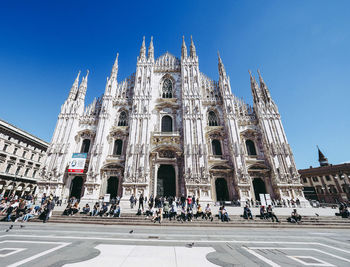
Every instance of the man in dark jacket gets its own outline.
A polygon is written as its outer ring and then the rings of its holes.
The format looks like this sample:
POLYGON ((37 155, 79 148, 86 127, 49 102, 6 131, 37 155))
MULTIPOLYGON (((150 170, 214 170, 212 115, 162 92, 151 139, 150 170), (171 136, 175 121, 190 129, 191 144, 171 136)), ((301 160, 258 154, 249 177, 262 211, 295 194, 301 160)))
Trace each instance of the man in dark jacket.
POLYGON ((55 206, 55 201, 52 199, 53 200, 49 199, 46 205, 45 209, 46 215, 44 221, 43 219, 43 223, 46 223, 48 221, 52 211, 53 211, 53 210, 55 206))
POLYGON ((139 205, 138 209, 140 210, 140 209, 142 205, 142 212, 144 209, 144 198, 142 193, 139 198, 139 205))
POLYGON ((253 220, 252 214, 250 209, 248 205, 247 204, 244 208, 244 212, 243 217, 246 219, 251 219, 253 220))

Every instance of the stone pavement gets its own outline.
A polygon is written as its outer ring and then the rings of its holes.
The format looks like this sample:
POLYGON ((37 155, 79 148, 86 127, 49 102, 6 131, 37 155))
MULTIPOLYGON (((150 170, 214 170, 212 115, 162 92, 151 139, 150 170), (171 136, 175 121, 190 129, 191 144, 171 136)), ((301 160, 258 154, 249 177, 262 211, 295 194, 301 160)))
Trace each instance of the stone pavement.
POLYGON ((219 227, 215 228, 163 227, 157 228, 146 226, 115 226, 60 224, 42 224, 26 223, 24 229, 16 225, 7 232, 8 224, 0 223, 0 266, 7 266, 98 266, 140 266, 144 267, 171 266, 189 266, 193 267, 220 266, 350 266, 350 230, 294 229, 224 229, 219 227))

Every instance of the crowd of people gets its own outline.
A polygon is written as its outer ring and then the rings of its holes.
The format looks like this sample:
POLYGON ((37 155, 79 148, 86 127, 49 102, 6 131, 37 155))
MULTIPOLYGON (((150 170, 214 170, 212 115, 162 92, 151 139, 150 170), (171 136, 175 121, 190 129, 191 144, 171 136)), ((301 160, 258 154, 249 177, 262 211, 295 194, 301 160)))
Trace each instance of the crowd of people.
MULTIPOLYGON (((257 216, 262 220, 270 220, 270 218, 272 222, 276 221, 277 223, 281 222, 273 211, 272 205, 268 205, 266 208, 263 204, 260 207, 260 214, 257 216)), ((291 216, 287 218, 287 221, 291 223, 301 223, 301 218, 302 218, 300 214, 298 214, 297 209, 293 209, 291 216)), ((244 207, 243 218, 244 218, 248 220, 249 219, 253 220, 253 216, 248 204, 244 207)))
MULTIPOLYGON (((300 198, 293 199, 288 199, 287 200, 283 199, 281 200, 275 199, 271 199, 271 206, 278 207, 283 207, 288 208, 286 207, 294 208, 301 207, 301 203, 299 199, 300 198)), ((253 207, 259 207, 261 206, 261 202, 258 200, 248 199, 246 203, 250 206, 253 207)))
MULTIPOLYGON (((151 221, 161 223, 165 219, 172 220, 176 220, 182 222, 182 223, 187 221, 191 222, 198 219, 207 220, 213 221, 214 218, 211 209, 210 204, 207 204, 204 210, 199 202, 199 198, 188 196, 187 198, 183 196, 178 198, 172 197, 155 197, 151 196, 149 200, 141 194, 138 200, 138 208, 137 215, 144 215, 147 220, 150 217, 151 221)), ((220 207, 218 216, 220 220, 225 221, 229 221, 228 214, 224 206, 220 207)), ((130 198, 130 207, 133 208, 137 202, 137 201, 133 194, 130 198)))
MULTIPOLYGON (((213 214, 210 204, 202 205, 199 199, 193 196, 169 197, 145 197, 141 194, 137 199, 133 194, 129 200, 131 209, 137 208, 137 215, 144 215, 146 219, 160 223, 164 220, 176 220, 180 222, 191 222, 199 219, 213 221, 216 216, 221 222, 229 222, 230 218, 224 203, 221 203, 217 213, 213 214)), ((33 218, 40 218, 44 223, 48 221, 56 205, 62 205, 62 200, 52 194, 47 197, 45 193, 38 201, 37 197, 29 194, 19 197, 15 195, 11 195, 5 198, 0 193, 0 215, 4 216, 1 220, 11 222, 25 222, 33 218)), ((90 207, 88 203, 81 207, 79 205, 79 199, 72 197, 67 201, 67 205, 63 212, 63 215, 72 216, 79 214, 90 216, 111 217, 121 217, 120 196, 107 201, 102 197, 90 207)), ((268 220, 279 223, 280 221, 273 211, 273 207, 279 206, 279 202, 272 200, 270 205, 265 206, 248 199, 243 209, 242 218, 249 220, 255 220, 250 207, 256 207, 257 203, 261 213, 255 215, 262 220, 268 220)), ((294 208, 290 216, 286 220, 291 223, 301 223, 302 217, 294 208)), ((350 217, 348 207, 345 203, 340 203, 339 208, 339 215, 346 219, 350 217)), ((281 203, 288 203, 286 205, 291 207, 299 207, 301 201, 287 200, 287 202, 284 199, 281 203)))
POLYGON ((109 202, 104 202, 104 198, 100 198, 100 200, 94 204, 92 210, 87 202, 82 208, 82 210, 79 206, 79 200, 74 197, 71 197, 68 201, 68 203, 64 211, 63 210, 63 215, 72 216, 73 216, 78 213, 87 215, 91 216, 110 217, 120 217, 121 213, 120 205, 119 204, 120 198, 114 199, 113 199, 109 202))
POLYGON ((2 220, 9 222, 25 222, 35 217, 37 217, 45 223, 48 221, 56 204, 61 205, 61 200, 57 197, 52 195, 48 196, 44 193, 40 201, 36 204, 37 197, 33 197, 31 194, 27 194, 21 197, 13 194, 5 198, 0 194, 0 215, 5 215, 2 220))

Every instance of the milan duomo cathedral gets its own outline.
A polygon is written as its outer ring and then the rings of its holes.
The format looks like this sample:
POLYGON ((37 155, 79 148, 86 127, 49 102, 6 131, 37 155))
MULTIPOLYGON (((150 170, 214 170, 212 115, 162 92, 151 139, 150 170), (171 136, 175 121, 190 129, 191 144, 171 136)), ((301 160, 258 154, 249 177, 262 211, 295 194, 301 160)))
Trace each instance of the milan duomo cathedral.
POLYGON ((147 52, 144 38, 137 61, 136 71, 123 81, 118 82, 118 54, 106 84, 104 94, 86 107, 84 104, 88 80, 88 72, 79 84, 79 73, 61 109, 51 143, 48 149, 39 187, 39 194, 52 193, 64 199, 74 196, 84 201, 95 201, 106 193, 113 197, 120 196, 122 200, 129 200, 131 195, 158 196, 195 196, 205 202, 238 200, 242 201, 259 199, 261 194, 269 194, 274 199, 297 199, 305 201, 299 176, 291 149, 288 143, 277 106, 272 99, 268 87, 258 71, 259 84, 250 72, 250 81, 253 98, 253 106, 248 105, 232 93, 230 79, 226 72, 222 59, 218 56, 219 81, 213 81, 200 71, 195 45, 191 38, 189 53, 183 38, 180 59, 167 52, 155 60, 152 38, 147 52), (84 171, 79 174, 67 172, 73 153, 87 153, 84 171))

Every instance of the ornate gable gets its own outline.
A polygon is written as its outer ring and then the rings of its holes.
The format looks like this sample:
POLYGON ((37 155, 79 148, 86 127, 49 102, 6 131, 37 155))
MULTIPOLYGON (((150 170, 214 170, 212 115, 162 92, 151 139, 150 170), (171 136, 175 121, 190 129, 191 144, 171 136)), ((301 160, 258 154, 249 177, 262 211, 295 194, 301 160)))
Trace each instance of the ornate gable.
POLYGON ((181 64, 180 60, 168 52, 167 52, 161 56, 156 60, 155 64, 154 71, 163 72, 167 72, 167 71, 171 72, 180 71, 180 68, 181 64))

